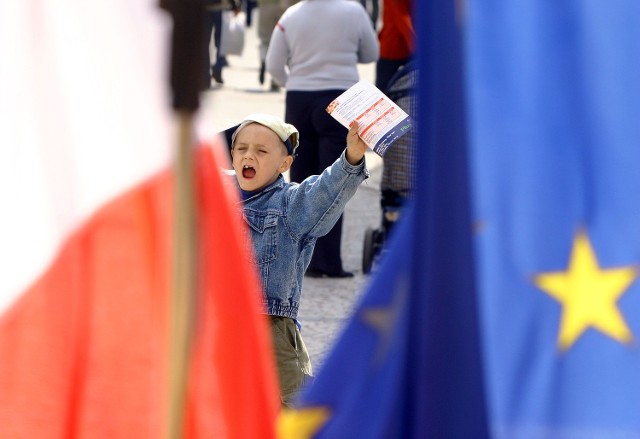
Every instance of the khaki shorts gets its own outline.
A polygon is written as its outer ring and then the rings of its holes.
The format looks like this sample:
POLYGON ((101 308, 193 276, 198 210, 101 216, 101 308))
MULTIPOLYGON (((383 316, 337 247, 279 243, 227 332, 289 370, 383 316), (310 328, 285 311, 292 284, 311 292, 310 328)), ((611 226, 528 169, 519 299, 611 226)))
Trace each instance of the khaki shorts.
POLYGON ((312 380, 312 369, 308 352, 306 347, 302 339, 300 331, 293 319, 285 317, 275 316, 270 316, 272 334, 281 393, 282 406, 291 407, 294 400, 300 388, 312 380))

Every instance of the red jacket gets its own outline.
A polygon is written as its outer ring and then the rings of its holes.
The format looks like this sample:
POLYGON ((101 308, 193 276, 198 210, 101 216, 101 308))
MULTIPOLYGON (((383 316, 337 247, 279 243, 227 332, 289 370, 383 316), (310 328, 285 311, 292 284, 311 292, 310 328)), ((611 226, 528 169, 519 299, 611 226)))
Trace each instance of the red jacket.
POLYGON ((380 52, 380 58, 397 60, 409 58, 413 54, 415 46, 415 33, 411 17, 412 13, 412 0, 384 0, 383 6, 382 23, 382 28, 379 34, 380 52))

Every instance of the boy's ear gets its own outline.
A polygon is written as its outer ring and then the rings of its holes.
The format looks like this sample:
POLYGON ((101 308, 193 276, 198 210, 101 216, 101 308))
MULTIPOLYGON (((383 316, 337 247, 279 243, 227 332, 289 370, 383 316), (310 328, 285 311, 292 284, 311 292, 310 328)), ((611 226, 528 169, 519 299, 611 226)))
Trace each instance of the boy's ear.
POLYGON ((291 166, 293 161, 293 156, 289 155, 288 154, 278 169, 279 173, 283 173, 290 169, 291 166))

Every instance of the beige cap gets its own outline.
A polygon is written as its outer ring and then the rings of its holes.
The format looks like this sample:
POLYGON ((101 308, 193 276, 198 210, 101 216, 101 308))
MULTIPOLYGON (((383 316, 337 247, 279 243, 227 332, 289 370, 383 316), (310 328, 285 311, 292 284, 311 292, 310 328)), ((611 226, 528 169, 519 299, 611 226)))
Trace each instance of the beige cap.
POLYGON ((299 132, 294 126, 285 122, 277 116, 265 113, 254 113, 244 118, 244 119, 236 128, 231 137, 231 146, 235 141, 235 139, 240 130, 251 123, 258 123, 270 129, 278 135, 285 145, 290 155, 294 155, 299 145, 299 132))

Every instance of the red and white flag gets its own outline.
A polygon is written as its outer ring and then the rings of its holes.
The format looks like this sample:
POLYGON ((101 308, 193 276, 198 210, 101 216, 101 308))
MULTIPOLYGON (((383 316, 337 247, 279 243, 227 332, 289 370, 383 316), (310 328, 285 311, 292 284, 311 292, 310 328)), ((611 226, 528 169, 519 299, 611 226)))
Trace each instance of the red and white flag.
MULTIPOLYGON (((160 438, 166 435, 168 407, 169 320, 173 218, 173 177, 170 166, 174 136, 166 78, 170 19, 153 0, 44 0, 8 0, 0 2, 0 277, 0 438, 160 438)), ((236 213, 232 208, 210 147, 197 152, 197 205, 200 242, 198 301, 186 416, 187 438, 271 437, 279 403, 265 320, 260 316, 258 281, 247 260, 236 213)))

